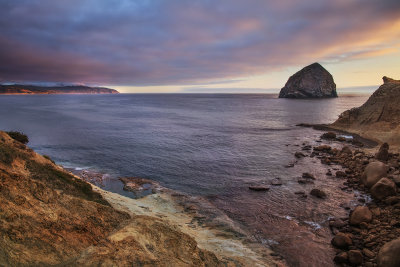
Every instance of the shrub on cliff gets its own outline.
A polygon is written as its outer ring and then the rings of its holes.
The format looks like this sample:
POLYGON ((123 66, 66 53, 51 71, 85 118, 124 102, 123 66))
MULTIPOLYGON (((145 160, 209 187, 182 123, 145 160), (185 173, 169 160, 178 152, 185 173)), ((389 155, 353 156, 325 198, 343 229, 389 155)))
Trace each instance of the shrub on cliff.
POLYGON ((9 136, 15 140, 16 140, 24 144, 26 144, 30 141, 29 140, 28 136, 20 132, 16 131, 8 131, 10 132, 6 132, 9 136))

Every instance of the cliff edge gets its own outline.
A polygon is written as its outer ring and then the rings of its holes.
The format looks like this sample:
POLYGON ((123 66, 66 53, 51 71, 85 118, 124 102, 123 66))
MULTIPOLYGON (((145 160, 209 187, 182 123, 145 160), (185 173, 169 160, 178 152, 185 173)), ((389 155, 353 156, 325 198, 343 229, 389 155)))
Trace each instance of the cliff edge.
POLYGON ((280 90, 279 98, 320 98, 337 97, 336 86, 333 79, 332 75, 324 68, 318 63, 314 63, 310 65, 305 67, 290 77, 284 87, 280 90))
POLYGON ((362 106, 345 111, 339 117, 330 127, 358 134, 364 137, 381 142, 387 142, 389 145, 399 147, 400 143, 400 81, 389 78, 385 76, 383 79, 384 83, 376 90, 362 106))

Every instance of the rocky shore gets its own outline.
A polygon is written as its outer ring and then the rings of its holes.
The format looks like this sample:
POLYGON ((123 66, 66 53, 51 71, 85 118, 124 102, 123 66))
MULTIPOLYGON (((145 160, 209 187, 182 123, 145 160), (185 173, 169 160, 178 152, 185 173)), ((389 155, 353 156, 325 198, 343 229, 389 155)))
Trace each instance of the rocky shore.
MULTIPOLYGON (((267 248, 258 246, 242 239, 240 235, 217 226, 221 226, 218 216, 214 216, 214 223, 203 221, 205 217, 198 212, 195 206, 191 206, 189 199, 185 199, 157 186, 151 189, 151 193, 143 197, 136 199, 105 191, 87 182, 56 165, 47 157, 41 156, 19 141, 14 139, 4 132, 0 131, 0 225, 0 266, 7 266, 184 266, 284 266, 284 262, 273 259, 273 252, 267 248), (182 199, 181 205, 176 199, 182 199)), ((146 189, 149 181, 124 178, 126 190, 135 190, 146 189)))
MULTIPOLYGON (((366 202, 364 198, 358 198, 359 205, 352 210, 347 206, 342 207, 350 211, 348 217, 331 219, 329 225, 334 236, 331 242, 336 251, 334 262, 340 266, 400 266, 400 219, 400 196, 398 188, 400 184, 400 158, 399 153, 391 153, 388 144, 384 143, 376 153, 370 149, 362 149, 359 143, 347 143, 340 149, 327 145, 313 147, 311 157, 318 157, 322 163, 333 168, 337 165, 341 166, 343 170, 334 171, 330 170, 326 173, 334 179, 344 180, 340 190, 352 192, 360 191, 371 196, 371 200, 366 202)), ((335 137, 336 133, 331 132, 323 134, 322 138, 328 138, 333 143, 344 141, 335 137)), ((323 189, 316 189, 311 194, 324 199, 323 189)))

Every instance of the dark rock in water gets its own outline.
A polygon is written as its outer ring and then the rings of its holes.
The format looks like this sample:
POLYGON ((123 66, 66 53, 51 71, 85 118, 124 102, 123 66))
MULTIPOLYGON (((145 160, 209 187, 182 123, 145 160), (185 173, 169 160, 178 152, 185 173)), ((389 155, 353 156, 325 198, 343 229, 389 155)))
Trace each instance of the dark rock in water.
POLYGON ((326 198, 326 193, 323 191, 319 189, 314 188, 314 189, 311 190, 310 195, 312 195, 319 198, 326 198))
POLYGON ((351 265, 356 266, 358 266, 362 264, 363 262, 363 256, 361 252, 362 251, 356 250, 350 250, 348 253, 348 259, 351 265))
POLYGON ((385 244, 379 251, 377 259, 378 265, 378 266, 383 267, 396 267, 400 266, 400 238, 391 241, 385 244))
POLYGON ((328 132, 321 135, 322 140, 323 139, 335 139, 336 137, 336 133, 332 132, 328 132))
POLYGON ((331 150, 332 149, 331 146, 327 145, 319 145, 321 146, 317 146, 312 149, 315 151, 322 151, 327 152, 331 150))
POLYGON ((282 185, 282 182, 280 178, 275 178, 271 181, 271 185, 278 186, 282 185))
POLYGON ((358 225, 364 222, 370 222, 372 219, 372 214, 368 207, 364 206, 357 206, 351 214, 350 219, 350 224, 353 225, 358 225))
POLYGON ((249 186, 249 189, 255 191, 268 191, 270 188, 271 187, 265 186, 249 186))
POLYGON ((296 152, 295 155, 296 158, 302 158, 306 156, 301 152, 296 152))
POLYGON ((307 173, 303 173, 302 176, 302 178, 315 180, 316 179, 313 174, 307 173))
POLYGON ((382 161, 386 162, 388 160, 389 154, 389 145, 387 143, 383 143, 385 144, 382 144, 379 150, 375 156, 376 159, 382 161))
POLYGON ((318 63, 314 63, 308 66, 307 66, 290 77, 284 87, 280 90, 279 98, 316 98, 337 97, 336 86, 333 79, 332 75, 324 68, 318 63))
POLYGON ((375 198, 381 200, 385 199, 386 197, 395 195, 396 193, 396 186, 394 182, 387 178, 381 178, 371 189, 371 195, 375 198))

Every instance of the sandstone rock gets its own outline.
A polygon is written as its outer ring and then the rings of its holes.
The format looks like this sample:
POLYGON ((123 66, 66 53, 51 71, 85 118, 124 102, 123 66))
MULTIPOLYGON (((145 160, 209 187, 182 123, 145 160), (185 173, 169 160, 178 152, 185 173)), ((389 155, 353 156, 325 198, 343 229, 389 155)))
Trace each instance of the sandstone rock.
POLYGON ((351 214, 350 219, 350 224, 353 225, 358 225, 363 222, 370 222, 372 219, 372 214, 368 207, 364 206, 357 206, 351 214))
POLYGON ((377 259, 378 266, 381 267, 396 267, 400 266, 400 238, 399 238, 385 244, 379 251, 377 259))
POLYGON ((375 162, 371 162, 367 165, 361 178, 362 183, 367 187, 371 187, 376 183, 383 177, 387 175, 388 170, 388 166, 382 162, 374 161, 375 162))
POLYGON ((391 79, 386 77, 383 77, 384 84, 380 86, 362 106, 345 111, 339 117, 334 123, 329 126, 332 128, 358 134, 371 139, 377 139, 388 144, 397 146, 400 145, 400 81, 391 79))
POLYGON ((395 195, 396 193, 396 186, 393 181, 392 181, 387 178, 381 178, 371 189, 371 195, 375 198, 381 200, 385 199, 386 197, 395 195))
POLYGON ((352 245, 353 242, 352 241, 348 234, 343 233, 341 232, 340 232, 336 235, 335 235, 331 242, 333 246, 334 246, 338 248, 346 248, 351 245, 352 245))
POLYGON ((363 261, 363 257, 362 253, 358 250, 350 250, 348 253, 348 261, 349 261, 351 265, 356 266, 361 265, 363 261))
POLYGON ((388 160, 389 154, 389 145, 387 143, 383 143, 385 144, 382 144, 379 150, 375 156, 376 159, 382 161, 386 162, 388 160))
POLYGON ((320 198, 326 198, 326 193, 323 191, 319 189, 315 188, 310 191, 310 195, 320 198))
POLYGON ((280 90, 279 98, 316 98, 333 97, 337 97, 336 86, 333 79, 332 75, 318 63, 314 63, 304 68, 290 77, 284 87, 280 90))

